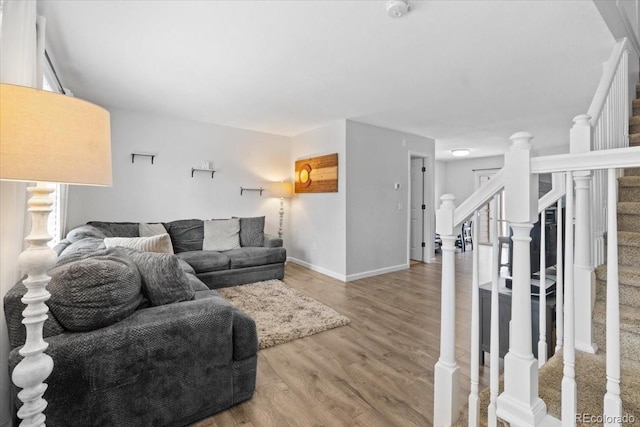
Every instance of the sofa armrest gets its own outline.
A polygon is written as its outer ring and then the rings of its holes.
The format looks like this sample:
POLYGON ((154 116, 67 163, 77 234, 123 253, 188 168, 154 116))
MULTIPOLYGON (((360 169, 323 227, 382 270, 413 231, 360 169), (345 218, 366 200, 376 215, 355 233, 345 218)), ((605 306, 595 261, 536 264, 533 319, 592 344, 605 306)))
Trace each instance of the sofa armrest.
MULTIPOLYGON (((256 355, 259 349, 259 345, 255 322, 251 317, 237 307, 231 305, 233 316, 233 359, 238 361, 246 359, 256 355)), ((195 297, 196 299, 209 298, 217 299, 223 303, 229 304, 216 290, 197 291, 195 297)))
POLYGON ((281 238, 265 234, 264 239, 264 247, 270 248, 281 247, 283 246, 283 241, 281 238))
MULTIPOLYGON (((139 310, 125 319, 107 327, 87 332, 66 332, 48 339, 49 347, 46 351, 55 361, 55 368, 47 381, 49 409, 52 419, 75 419, 78 425, 114 425, 115 420, 139 420, 138 425, 164 425, 160 420, 175 419, 175 413, 196 413, 199 406, 214 400, 223 408, 233 404, 233 339, 234 307, 224 300, 213 298, 199 299, 139 310), (183 396, 192 396, 185 401, 183 396)), ((9 366, 11 371, 22 357, 15 348, 10 354, 9 366)))

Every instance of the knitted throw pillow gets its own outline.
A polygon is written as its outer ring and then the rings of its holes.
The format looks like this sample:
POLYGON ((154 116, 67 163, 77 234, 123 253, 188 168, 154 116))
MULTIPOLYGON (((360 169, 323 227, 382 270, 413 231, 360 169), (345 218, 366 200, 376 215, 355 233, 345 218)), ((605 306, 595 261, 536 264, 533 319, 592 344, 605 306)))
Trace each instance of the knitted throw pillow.
POLYGON ((105 238, 104 241, 106 247, 122 247, 134 249, 145 252, 151 252, 173 254, 173 248, 169 234, 165 233, 164 234, 147 237, 119 237, 105 238))

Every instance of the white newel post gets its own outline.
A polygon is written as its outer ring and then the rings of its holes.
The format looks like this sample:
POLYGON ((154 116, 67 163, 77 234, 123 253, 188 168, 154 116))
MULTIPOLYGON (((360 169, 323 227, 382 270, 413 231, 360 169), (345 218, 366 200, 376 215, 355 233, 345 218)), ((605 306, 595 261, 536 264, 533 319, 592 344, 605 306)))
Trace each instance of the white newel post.
POLYGON ((510 325, 510 340, 509 351, 504 359, 504 392, 498 397, 497 416, 513 425, 522 426, 537 426, 546 416, 546 405, 538 396, 538 364, 532 353, 531 295, 530 290, 531 277, 530 258, 530 233, 533 223, 537 220, 538 192, 538 175, 532 175, 530 161, 533 136, 526 132, 518 132, 511 137, 512 144, 505 157, 505 184, 506 218, 513 230, 512 298, 512 317, 510 325))
MULTIPOLYGON (((575 322, 582 327, 576 328, 575 343, 576 349, 595 354, 597 347, 593 340, 592 312, 595 301, 595 290, 596 286, 595 275, 592 262, 592 244, 591 207, 590 203, 592 175, 590 171, 580 171, 573 174, 575 185, 575 253, 574 270, 575 302, 575 322)), ((589 121, 591 117, 585 114, 574 117, 574 125, 570 132, 570 153, 581 153, 591 151, 591 127, 589 121)))
POLYGON ((442 205, 436 212, 436 232, 440 235, 442 242, 442 270, 441 313, 440 356, 434 368, 434 426, 439 427, 452 425, 457 419, 460 411, 459 380, 459 368, 456 362, 455 350, 455 242, 457 233, 454 234, 453 221, 456 197, 450 194, 446 194, 441 197, 442 205))

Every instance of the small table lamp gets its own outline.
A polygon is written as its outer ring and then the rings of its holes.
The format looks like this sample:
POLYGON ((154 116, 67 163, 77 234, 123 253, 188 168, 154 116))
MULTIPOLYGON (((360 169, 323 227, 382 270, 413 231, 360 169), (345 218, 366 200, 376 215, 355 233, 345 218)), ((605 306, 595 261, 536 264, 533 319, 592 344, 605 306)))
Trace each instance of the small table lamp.
POLYGON ((280 198, 279 223, 279 227, 278 234, 279 238, 282 238, 283 232, 282 225, 283 227, 284 203, 284 198, 290 198, 292 193, 292 186, 291 182, 283 181, 273 183, 271 190, 272 197, 280 198))
POLYGON ((47 387, 44 382, 53 370, 53 360, 44 352, 49 345, 43 340, 43 326, 47 318, 48 307, 45 303, 51 296, 45 288, 51 278, 46 274, 55 264, 58 255, 46 245, 51 239, 47 229, 47 219, 52 209, 53 201, 49 195, 54 189, 43 186, 40 182, 98 185, 111 185, 111 159, 109 114, 106 110, 82 100, 59 94, 16 85, 0 84, 0 180, 38 182, 37 186, 27 188, 32 195, 28 203, 32 219, 32 230, 25 240, 29 246, 18 258, 19 268, 29 276, 23 281, 28 291, 22 300, 27 306, 23 313, 26 330, 26 341, 19 353, 24 357, 15 368, 12 375, 14 384, 23 389, 17 395, 23 403, 17 415, 24 420, 21 425, 44 425, 45 417, 43 413, 47 403, 42 397, 47 387))

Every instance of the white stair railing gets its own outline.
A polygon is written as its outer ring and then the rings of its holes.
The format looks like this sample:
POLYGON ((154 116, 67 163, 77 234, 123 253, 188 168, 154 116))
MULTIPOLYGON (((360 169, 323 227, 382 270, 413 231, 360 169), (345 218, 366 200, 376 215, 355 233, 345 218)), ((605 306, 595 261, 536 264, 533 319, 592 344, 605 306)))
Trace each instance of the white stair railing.
MULTIPOLYGON (((489 425, 496 426, 498 417, 515 425, 551 425, 561 422, 547 415, 544 402, 538 397, 538 366, 544 364, 550 343, 546 342, 545 257, 541 254, 540 333, 538 344, 539 361, 533 359, 531 341, 531 309, 529 251, 529 232, 537 214, 548 207, 557 202, 556 323, 556 351, 563 351, 562 407, 561 412, 562 426, 576 425, 577 398, 575 371, 575 349, 596 352, 592 328, 592 306, 595 300, 594 268, 604 262, 604 232, 608 233, 607 258, 607 308, 606 317, 607 369, 607 391, 604 398, 604 414, 613 419, 621 415, 620 380, 620 324, 617 258, 616 201, 616 177, 621 168, 640 167, 640 147, 628 148, 629 106, 629 42, 625 38, 615 45, 611 57, 603 66, 603 75, 587 114, 575 117, 570 133, 570 154, 531 158, 531 135, 524 133, 512 135, 512 145, 505 157, 505 166, 492 180, 455 208, 455 195, 445 195, 436 216, 436 228, 442 239, 442 304, 440 357, 435 367, 434 424, 439 427, 453 424, 459 413, 459 370, 455 355, 455 229, 467 218, 474 214, 504 188, 506 197, 507 219, 513 230, 512 329, 509 351, 505 357, 504 392, 498 396, 499 338, 498 265, 498 243, 494 242, 493 257, 491 309, 491 353, 489 425), (554 173, 553 190, 537 201, 537 174, 554 173), (562 196, 566 193, 564 213, 562 196)), ((477 277, 478 261, 474 252, 474 279, 472 285, 472 330, 470 414, 469 426, 478 426, 478 357, 479 302, 477 277)), ((634 33, 632 43, 638 54, 640 49, 634 33)), ((596 8, 607 9, 606 3, 596 1, 596 8)), ((542 239, 547 238, 542 227, 542 239)), ((497 227, 492 221, 495 236, 497 227)))
MULTIPOLYGON (((595 95, 585 117, 592 129, 589 142, 585 141, 588 150, 595 151, 617 148, 629 147, 629 120, 630 102, 628 92, 629 84, 628 59, 631 47, 629 41, 625 38, 616 44, 608 61, 603 64, 603 74, 595 95)), ((606 228, 607 191, 606 170, 594 171, 591 200, 593 243, 593 247, 591 264, 594 268, 604 263, 605 247, 604 232, 606 228)))
MULTIPOLYGON (((640 147, 636 147, 530 158, 531 134, 519 133, 512 137, 512 145, 506 157, 505 167, 495 178, 456 209, 454 195, 444 195, 442 206, 436 213, 437 229, 443 241, 442 269, 441 354, 435 368, 434 421, 435 426, 451 425, 459 416, 459 370, 455 355, 455 241, 459 224, 504 189, 506 198, 506 218, 513 227, 513 277, 511 330, 519 332, 510 334, 509 349, 504 362, 504 392, 495 398, 497 391, 498 319, 497 262, 492 273, 492 294, 491 392, 489 406, 489 425, 495 425, 497 418, 521 426, 550 425, 561 422, 546 414, 546 405, 538 396, 538 362, 533 358, 531 342, 531 306, 529 252, 529 232, 540 208, 544 209, 552 203, 558 202, 558 225, 562 224, 562 210, 561 191, 554 187, 553 195, 537 200, 537 175, 543 173, 566 174, 565 262, 562 264, 562 226, 558 231, 558 283, 560 334, 557 349, 563 348, 564 364, 562 384, 562 425, 576 425, 577 397, 575 375, 575 275, 574 262, 577 258, 573 218, 576 211, 574 196, 579 200, 574 172, 633 167, 640 167, 640 147)), ((612 350, 608 361, 606 406, 608 413, 615 414, 619 397, 619 351, 612 350)), ((473 412, 469 425, 478 425, 477 410, 477 354, 477 337, 473 337, 470 405, 473 412)), ((612 296, 607 315, 607 341, 615 348, 615 336, 619 334, 619 314, 616 299, 612 296), (610 315, 615 319, 609 323, 610 315)), ((476 309, 472 308, 472 330, 480 327, 476 309)), ((609 263, 617 264, 617 256, 609 253, 609 263)), ((477 277, 473 282, 472 296, 477 292, 477 277)), ((609 225, 610 236, 615 235, 615 226, 609 225)), ((615 211, 614 202, 609 200, 610 211, 615 211)), ((474 306, 478 305, 478 295, 472 297, 474 306)), ((576 219, 576 231, 581 221, 576 219)), ((618 288, 611 279, 612 288, 618 288)), ((498 257, 494 248, 494 260, 498 257)))

